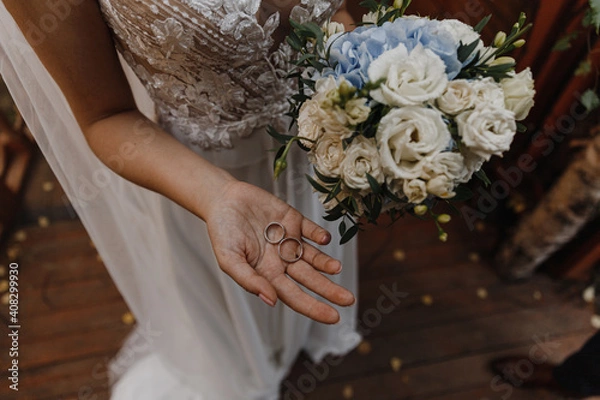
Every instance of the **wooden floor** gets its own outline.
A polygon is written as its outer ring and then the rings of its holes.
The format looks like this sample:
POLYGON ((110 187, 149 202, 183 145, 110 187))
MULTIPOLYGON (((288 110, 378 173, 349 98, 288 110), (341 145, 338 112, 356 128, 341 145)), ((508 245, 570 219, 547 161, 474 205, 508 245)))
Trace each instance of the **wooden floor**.
MULTIPOLYGON (((449 225, 450 239, 445 245, 437 241, 433 225, 413 219, 406 219, 389 228, 372 229, 360 237, 360 327, 365 339, 360 347, 334 364, 311 365, 302 355, 283 385, 283 400, 309 399, 314 400, 354 399, 374 400, 425 399, 448 400, 492 400, 506 398, 509 393, 496 387, 486 364, 495 356, 523 353, 525 360, 530 350, 541 342, 553 361, 559 361, 582 344, 593 332, 590 323, 591 310, 581 299, 579 286, 556 283, 540 275, 528 283, 508 286, 500 282, 491 270, 487 258, 496 240, 493 225, 481 225, 477 232, 469 232, 458 218, 449 225), (402 292, 401 301, 392 309, 387 309, 391 302, 378 300, 389 291, 402 292)), ((6 374, 8 352, 0 351, 2 367, 0 398, 26 400, 107 399, 106 365, 132 327, 126 307, 79 221, 70 217, 59 187, 43 162, 39 162, 30 180, 22 222, 0 256, 3 266, 13 258, 20 264, 20 323, 19 353, 20 381, 18 395, 8 389, 6 374)), ((549 394, 514 391, 509 398, 514 400, 558 398, 549 394)), ((2 304, 1 349, 7 349, 7 306, 2 304)))

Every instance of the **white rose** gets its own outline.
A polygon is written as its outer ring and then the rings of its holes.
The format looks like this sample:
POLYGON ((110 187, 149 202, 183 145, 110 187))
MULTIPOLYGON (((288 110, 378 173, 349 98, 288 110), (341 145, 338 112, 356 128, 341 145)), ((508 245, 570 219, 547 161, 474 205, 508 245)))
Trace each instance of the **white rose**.
POLYGON ((457 45, 462 42, 464 45, 468 45, 472 43, 478 39, 480 43, 476 50, 483 49, 484 45, 480 38, 480 34, 475 31, 471 26, 460 21, 456 19, 445 19, 440 22, 441 26, 447 30, 450 33, 457 45))
POLYGON ((338 22, 332 21, 331 21, 325 25, 324 29, 325 37, 324 35, 324 40, 326 43, 328 39, 334 37, 332 36, 342 34, 345 32, 345 28, 343 24, 338 22))
POLYGON ((427 192, 440 198, 448 199, 453 197, 457 194, 453 191, 456 185, 454 181, 445 175, 439 175, 427 181, 426 186, 427 192))
POLYGON ((410 203, 418 204, 423 202, 428 196, 427 191, 426 183, 419 179, 413 179, 404 181, 403 186, 403 190, 405 195, 410 203))
POLYGON ((465 165, 464 176, 460 177, 459 182, 464 183, 470 181, 474 173, 480 170, 485 160, 484 158, 472 152, 467 149, 463 148, 461 152, 463 156, 465 165))
POLYGON ((370 185, 367 176, 368 173, 380 183, 384 183, 384 177, 380 162, 376 145, 373 139, 369 139, 358 135, 346 149, 344 159, 341 163, 340 170, 340 174, 345 184, 351 189, 370 190, 370 185))
POLYGON ((381 119, 376 135, 382 166, 385 174, 393 179, 417 179, 422 173, 424 165, 427 161, 427 157, 435 155, 447 148, 451 140, 451 135, 442 118, 442 114, 437 110, 421 107, 404 107, 393 109, 381 119))
POLYGON ((368 70, 369 81, 374 82, 385 79, 378 89, 371 91, 371 96, 380 103, 393 106, 402 106, 419 105, 439 97, 445 89, 448 82, 445 64, 435 53, 419 44, 409 54, 405 46, 401 44, 395 48, 385 52, 372 62, 368 70))
POLYGON ((501 156, 503 152, 508 150, 516 132, 516 124, 513 112, 508 110, 484 104, 475 108, 475 110, 463 113, 456 117, 460 137, 461 136, 463 144, 472 152, 486 160, 490 159, 492 155, 497 155, 501 156))
POLYGON ((363 15, 362 20, 363 24, 377 24, 379 16, 379 12, 370 12, 368 13, 363 15))
POLYGON ((472 85, 468 80, 458 79, 449 82, 445 92, 437 100, 437 106, 444 112, 451 115, 456 115, 475 106, 476 93, 472 85))
MULTIPOLYGON (((306 101, 302 106, 300 110, 297 122, 298 124, 298 135, 316 142, 323 134, 324 130, 320 125, 316 123, 316 116, 320 114, 322 111, 317 101, 311 99, 306 101)), ((314 146, 314 142, 303 140, 299 140, 303 145, 310 149, 314 146)))
POLYGON ((504 92, 506 108, 514 112, 516 120, 520 121, 526 118, 534 104, 534 97, 536 93, 534 86, 534 82, 530 68, 529 67, 517 74, 513 74, 513 76, 502 80, 500 84, 504 92))
POLYGON ((355 98, 346 102, 345 109, 347 120, 350 125, 356 125, 366 121, 371 111, 370 107, 366 105, 367 99, 365 98, 355 98))
POLYGON ((476 94, 476 104, 481 105, 488 105, 500 108, 505 108, 505 104, 504 93, 499 84, 495 82, 493 78, 487 76, 486 78, 472 81, 472 86, 476 94))
POLYGON ((322 174, 332 177, 338 177, 340 174, 340 165, 344 158, 344 150, 341 136, 333 134, 324 134, 313 148, 309 154, 311 161, 322 174))
POLYGON ((464 158, 460 153, 450 152, 443 152, 431 158, 430 158, 424 168, 424 172, 421 178, 427 180, 427 191, 432 194, 441 198, 450 198, 455 196, 454 189, 457 183, 461 181, 468 172, 466 168, 464 158))
POLYGON ((464 176, 466 167, 464 158, 460 153, 454 152, 446 151, 429 158, 425 164, 421 178, 428 180, 440 175, 446 175, 449 179, 458 181, 460 179, 464 176))

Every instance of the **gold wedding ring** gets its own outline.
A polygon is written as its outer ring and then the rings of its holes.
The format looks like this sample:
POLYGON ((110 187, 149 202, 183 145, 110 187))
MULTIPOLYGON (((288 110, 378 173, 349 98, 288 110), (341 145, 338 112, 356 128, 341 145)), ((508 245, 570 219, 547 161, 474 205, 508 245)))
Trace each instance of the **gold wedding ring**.
POLYGON ((279 256, 284 262, 291 263, 297 262, 302 258, 304 250, 302 241, 296 238, 286 237, 286 229, 280 222, 271 222, 264 228, 264 238, 269 243, 278 246, 278 252, 279 256), (290 241, 293 241, 297 243, 298 247, 294 253, 294 257, 286 257, 285 250, 281 248, 285 243, 290 241), (280 234, 279 234, 275 231, 280 231, 280 234))

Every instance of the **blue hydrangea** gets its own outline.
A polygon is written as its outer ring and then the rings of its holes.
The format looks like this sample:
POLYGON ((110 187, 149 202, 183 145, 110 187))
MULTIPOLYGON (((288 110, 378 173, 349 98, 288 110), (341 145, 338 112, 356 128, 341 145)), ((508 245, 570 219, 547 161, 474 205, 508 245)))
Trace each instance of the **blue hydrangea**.
POLYGON ((379 57, 383 52, 393 49, 401 43, 405 45, 410 53, 419 43, 432 51, 445 62, 448 79, 454 79, 459 73, 462 67, 457 55, 458 45, 450 33, 441 26, 440 21, 423 18, 401 18, 392 22, 388 22, 379 27, 372 25, 360 27, 351 32, 333 37, 328 42, 330 49, 330 64, 333 68, 323 72, 324 76, 332 75, 345 78, 357 88, 362 88, 368 79, 368 69, 372 61, 379 57))

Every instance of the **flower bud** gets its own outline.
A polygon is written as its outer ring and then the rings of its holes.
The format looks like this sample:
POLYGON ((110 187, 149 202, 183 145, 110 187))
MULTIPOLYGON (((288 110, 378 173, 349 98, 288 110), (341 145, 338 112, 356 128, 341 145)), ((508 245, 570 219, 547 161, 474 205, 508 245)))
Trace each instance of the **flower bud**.
POLYGON ((278 158, 275 163, 274 174, 275 178, 278 178, 281 173, 287 168, 287 161, 284 159, 286 158, 278 158))
POLYGON ((447 243, 448 238, 448 234, 446 232, 442 232, 441 234, 440 232, 439 239, 440 241, 445 243, 446 241, 447 243))
POLYGON ((526 40, 524 39, 520 39, 516 41, 513 44, 515 48, 519 48, 523 47, 526 43, 526 40))
POLYGON ((437 221, 442 224, 445 224, 451 221, 451 216, 447 214, 442 214, 437 217, 437 221))
POLYGON ((418 205, 414 207, 414 213, 417 215, 422 216, 426 214, 428 210, 428 207, 425 205, 418 205))
POLYGON ((503 56, 496 59, 489 65, 494 66, 509 64, 516 64, 516 60, 512 57, 507 56, 503 56))
POLYGON ((397 9, 401 9, 403 7, 404 1, 402 0, 394 0, 393 7, 397 9))
POLYGON ((497 33, 494 40, 494 47, 498 48, 502 46, 503 46, 506 41, 507 36, 505 32, 501 31, 497 33))

